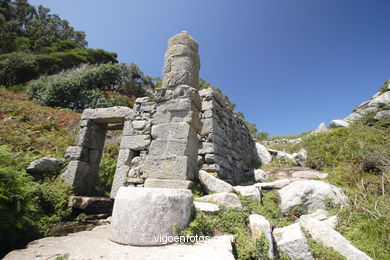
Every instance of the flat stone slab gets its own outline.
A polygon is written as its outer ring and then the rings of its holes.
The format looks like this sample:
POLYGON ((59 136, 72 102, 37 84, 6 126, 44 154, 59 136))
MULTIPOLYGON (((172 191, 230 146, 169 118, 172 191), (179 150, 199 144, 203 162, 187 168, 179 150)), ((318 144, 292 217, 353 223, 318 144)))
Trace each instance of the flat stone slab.
POLYGON ((355 247, 339 233, 331 228, 328 224, 306 215, 307 216, 300 216, 299 223, 303 229, 309 233, 314 240, 322 244, 327 247, 331 247, 345 257, 350 260, 372 260, 372 258, 367 255, 363 252, 355 247))
POLYGON ((203 243, 196 243, 192 245, 180 244, 176 244, 154 247, 141 247, 120 245, 108 239, 110 231, 110 225, 99 226, 90 231, 85 231, 71 234, 61 237, 49 237, 33 241, 28 245, 26 249, 14 250, 5 256, 4 260, 36 260, 53 259, 68 254, 68 258, 74 260, 97 259, 126 259, 149 260, 171 260, 176 259, 191 260, 204 259, 227 260, 234 260, 231 242, 234 236, 228 235, 218 236, 210 239, 203 243))

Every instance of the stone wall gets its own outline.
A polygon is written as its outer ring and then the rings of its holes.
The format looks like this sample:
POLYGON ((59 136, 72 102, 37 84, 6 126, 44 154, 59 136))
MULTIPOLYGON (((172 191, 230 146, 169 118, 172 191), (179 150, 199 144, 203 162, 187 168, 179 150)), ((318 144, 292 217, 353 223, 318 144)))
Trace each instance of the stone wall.
POLYGON ((219 178, 233 184, 238 184, 246 181, 252 177, 250 169, 252 164, 256 162, 257 158, 255 154, 255 143, 243 121, 235 115, 234 111, 230 104, 226 102, 222 96, 217 92, 210 88, 199 91, 202 99, 202 110, 200 114, 201 120, 203 125, 201 133, 201 146, 199 152, 198 161, 200 168, 210 172, 216 172, 219 178))

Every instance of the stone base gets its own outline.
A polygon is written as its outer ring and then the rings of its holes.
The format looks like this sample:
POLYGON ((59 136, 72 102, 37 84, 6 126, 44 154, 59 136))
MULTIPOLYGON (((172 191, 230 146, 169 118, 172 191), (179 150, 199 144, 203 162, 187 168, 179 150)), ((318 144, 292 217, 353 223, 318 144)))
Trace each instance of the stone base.
POLYGON ((176 228, 182 229, 186 227, 190 219, 191 214, 192 194, 191 190, 181 189, 140 188, 128 187, 121 187, 116 196, 113 210, 110 240, 121 244, 141 246, 163 245, 164 243, 160 237, 171 236, 177 235, 176 228))
POLYGON ((149 188, 160 188, 179 189, 190 189, 194 186, 194 182, 186 180, 165 179, 153 179, 147 178, 144 184, 144 187, 149 188))

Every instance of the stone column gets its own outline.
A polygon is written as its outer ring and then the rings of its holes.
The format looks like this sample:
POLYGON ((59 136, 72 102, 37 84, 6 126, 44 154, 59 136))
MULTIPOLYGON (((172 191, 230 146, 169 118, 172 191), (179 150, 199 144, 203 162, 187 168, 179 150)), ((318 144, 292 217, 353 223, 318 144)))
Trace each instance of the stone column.
POLYGON ((197 161, 199 142, 197 134, 201 132, 201 125, 199 117, 199 112, 201 109, 201 100, 198 92, 199 84, 199 72, 200 64, 198 52, 198 44, 191 38, 187 32, 182 32, 169 39, 168 46, 165 56, 163 71, 163 79, 162 88, 156 91, 157 110, 152 121, 152 141, 149 149, 149 153, 143 165, 143 171, 147 178, 145 182, 145 187, 175 188, 188 188, 192 185, 192 181, 198 170, 197 161))

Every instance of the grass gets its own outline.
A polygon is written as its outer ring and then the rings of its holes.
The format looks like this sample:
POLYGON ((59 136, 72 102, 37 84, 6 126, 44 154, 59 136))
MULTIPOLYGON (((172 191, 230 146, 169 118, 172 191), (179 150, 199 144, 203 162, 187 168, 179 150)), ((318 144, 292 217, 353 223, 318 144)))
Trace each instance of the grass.
POLYGON ((339 218, 338 231, 355 246, 375 259, 383 260, 390 259, 390 234, 389 230, 390 224, 390 207, 389 203, 390 179, 390 127, 384 122, 376 122, 371 114, 354 123, 348 128, 336 129, 326 133, 314 135, 304 140, 302 144, 308 151, 308 165, 328 173, 327 181, 342 188, 349 198, 350 203, 349 207, 336 208, 331 210, 331 214, 337 214, 339 218))

